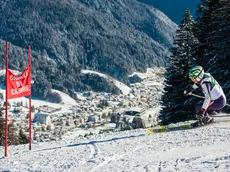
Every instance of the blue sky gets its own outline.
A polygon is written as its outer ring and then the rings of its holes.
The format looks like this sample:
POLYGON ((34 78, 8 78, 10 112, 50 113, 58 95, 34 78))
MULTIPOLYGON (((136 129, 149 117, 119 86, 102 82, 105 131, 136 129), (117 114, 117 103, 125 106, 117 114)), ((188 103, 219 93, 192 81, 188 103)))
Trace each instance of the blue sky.
POLYGON ((138 1, 144 2, 153 6, 157 8, 161 11, 165 13, 168 17, 176 23, 179 24, 183 17, 185 13, 186 9, 188 9, 190 10, 192 15, 194 16, 196 11, 196 5, 201 1, 199 0, 140 0, 138 1))

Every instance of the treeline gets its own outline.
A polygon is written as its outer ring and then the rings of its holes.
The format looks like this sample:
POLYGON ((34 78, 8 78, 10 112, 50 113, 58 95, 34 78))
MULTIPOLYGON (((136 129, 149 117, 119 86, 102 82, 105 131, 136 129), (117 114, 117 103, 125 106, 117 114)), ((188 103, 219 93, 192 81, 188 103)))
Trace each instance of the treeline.
MULTIPOLYGON (((73 63, 70 64, 66 63, 59 64, 53 60, 49 58, 46 51, 38 52, 32 50, 32 80, 35 82, 32 85, 32 92, 33 96, 43 99, 49 99, 53 94, 50 89, 56 89, 61 91, 69 95, 73 98, 77 98, 75 92, 78 91, 87 91, 91 90, 98 91, 103 91, 118 94, 119 92, 118 88, 113 84, 109 83, 102 77, 96 75, 90 74, 81 74, 81 66, 77 66, 73 63)), ((9 69, 15 69, 20 72, 24 69, 27 64, 28 66, 27 59, 27 50, 13 45, 9 42, 9 69)), ((0 63, 0 69, 4 71, 5 69, 5 48, 4 50, 5 41, 0 40, 0 48, 0 54, 2 63, 0 63)), ((0 83, 5 84, 5 75, 0 75, 0 83)))
MULTIPOLYGON (((171 65, 167 68, 165 86, 165 92, 162 98, 162 109, 160 117, 162 120, 162 124, 166 124, 174 122, 185 121, 185 120, 194 119, 195 115, 195 111, 194 109, 195 105, 200 99, 190 97, 190 98, 184 96, 183 92, 189 84, 188 71, 191 66, 198 65, 203 66, 205 71, 211 73, 217 80, 222 87, 227 97, 227 101, 229 102, 230 96, 230 65, 228 60, 230 60, 230 20, 229 16, 230 2, 229 0, 201 0, 197 7, 196 15, 193 19, 189 11, 187 10, 181 22, 177 31, 176 37, 174 40, 174 48, 171 49, 172 54, 170 64, 171 65)), ((224 111, 229 111, 229 108, 225 107, 224 111)))
MULTIPOLYGON (((29 140, 28 136, 25 133, 23 129, 19 129, 19 131, 14 121, 11 121, 8 126, 8 145, 14 145, 23 144, 27 144, 29 140)), ((3 113, 1 107, 0 110, 0 146, 2 146, 4 145, 5 131, 5 118, 3 117, 3 113)))

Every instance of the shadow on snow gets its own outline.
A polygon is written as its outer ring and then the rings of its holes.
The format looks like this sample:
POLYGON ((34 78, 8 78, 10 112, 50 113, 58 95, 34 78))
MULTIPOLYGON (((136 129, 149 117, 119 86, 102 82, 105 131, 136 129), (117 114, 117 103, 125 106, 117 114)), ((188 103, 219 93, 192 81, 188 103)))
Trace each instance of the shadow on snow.
POLYGON ((135 135, 120 137, 116 137, 111 139, 95 141, 86 142, 74 144, 64 146, 60 146, 56 147, 43 149, 35 151, 33 152, 38 152, 42 151, 51 150, 58 149, 66 147, 75 147, 80 146, 93 144, 100 143, 104 143, 113 141, 126 139, 130 138, 141 137, 139 136, 144 136, 147 134, 138 134, 140 135, 135 135))

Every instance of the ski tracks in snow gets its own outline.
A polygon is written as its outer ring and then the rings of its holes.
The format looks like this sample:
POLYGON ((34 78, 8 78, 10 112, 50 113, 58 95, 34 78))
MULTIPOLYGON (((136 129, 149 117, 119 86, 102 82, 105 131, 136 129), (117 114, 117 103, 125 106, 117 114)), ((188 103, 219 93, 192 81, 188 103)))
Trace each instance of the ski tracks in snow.
POLYGON ((161 166, 162 162, 160 161, 158 165, 158 169, 157 172, 161 172, 161 166))
POLYGON ((89 158, 89 160, 87 160, 87 162, 91 162, 95 163, 95 160, 99 154, 99 149, 97 145, 95 144, 97 143, 92 143, 90 144, 89 144, 91 151, 89 158))
POLYGON ((103 145, 107 148, 104 148, 100 143, 100 147, 102 150, 102 157, 104 154, 104 158, 97 162, 98 164, 91 169, 90 172, 98 172, 107 170, 108 171, 126 171, 127 167, 129 170, 127 171, 146 171, 150 172, 155 171, 159 172, 168 171, 184 171, 199 170, 200 167, 207 168, 206 166, 211 163, 213 171, 222 168, 227 168, 230 172, 230 164, 229 167, 224 163, 229 161, 230 158, 225 155, 226 145, 221 145, 222 141, 226 143, 230 141, 228 141, 227 136, 229 133, 228 129, 221 126, 216 125, 217 128, 210 127, 198 129, 199 130, 182 131, 153 135, 146 136, 138 138, 131 138, 127 140, 119 141, 115 142, 111 142, 111 148, 108 148, 109 145, 103 145), (212 161, 212 156, 208 154, 211 152, 214 154, 218 154, 222 156, 218 160, 214 159, 212 161), (215 152, 216 147, 219 147, 220 152, 215 152), (209 133, 212 133, 211 137, 209 133), (142 141, 147 141, 145 143, 142 141))
POLYGON ((58 143, 54 142, 50 143, 45 143, 34 145, 33 150, 29 152, 27 145, 11 146, 9 150, 9 157, 0 159, 0 171, 6 170, 22 172, 26 171, 73 172, 71 171, 86 172, 113 172, 117 171, 122 172, 167 172, 171 171, 174 172, 178 171, 183 172, 197 171, 220 172, 230 171, 230 150, 229 148, 230 142, 229 138, 230 132, 228 124, 214 124, 204 128, 200 128, 192 130, 170 132, 159 134, 144 135, 145 130, 136 130, 125 132, 91 136, 90 138, 83 138, 69 142, 67 146, 65 142, 58 143))
MULTIPOLYGON (((99 169, 104 166, 107 165, 107 164, 119 159, 123 159, 122 158, 136 152, 137 151, 144 147, 152 142, 153 141, 151 141, 147 142, 148 143, 141 145, 143 146, 139 146, 135 147, 132 151, 127 151, 129 152, 122 154, 118 154, 120 153, 107 157, 103 158, 103 162, 92 168, 89 172, 100 171, 99 169)), ((146 171, 148 171, 148 169, 146 166, 146 171)))

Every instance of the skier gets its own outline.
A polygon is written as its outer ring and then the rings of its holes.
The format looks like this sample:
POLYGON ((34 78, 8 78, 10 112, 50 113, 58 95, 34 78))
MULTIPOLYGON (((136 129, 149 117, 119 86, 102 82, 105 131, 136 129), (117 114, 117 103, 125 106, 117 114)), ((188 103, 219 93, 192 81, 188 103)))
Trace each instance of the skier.
POLYGON ((205 73, 202 67, 200 66, 194 66, 196 67, 192 67, 189 71, 189 78, 195 83, 192 85, 192 89, 189 93, 186 89, 184 92, 185 96, 191 95, 192 91, 193 91, 198 88, 197 84, 201 86, 203 94, 205 95, 205 98, 203 102, 201 102, 197 103, 196 108, 196 115, 197 121, 191 125, 194 127, 206 124, 213 122, 213 118, 208 115, 213 115, 217 114, 216 110, 219 110, 223 108, 226 104, 226 98, 224 93, 221 87, 218 83, 213 77, 210 73, 205 73))

